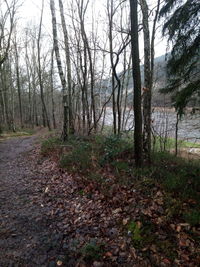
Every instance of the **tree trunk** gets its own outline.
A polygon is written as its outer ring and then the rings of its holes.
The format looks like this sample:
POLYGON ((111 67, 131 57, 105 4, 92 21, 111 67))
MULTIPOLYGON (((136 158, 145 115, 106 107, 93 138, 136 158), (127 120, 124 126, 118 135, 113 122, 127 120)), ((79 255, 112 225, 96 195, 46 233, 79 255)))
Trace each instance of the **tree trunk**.
POLYGON ((43 120, 43 124, 45 128, 45 120, 46 120, 49 131, 51 131, 51 128, 49 119, 45 102, 44 97, 44 91, 42 77, 41 61, 40 56, 40 47, 41 31, 43 15, 44 4, 44 0, 42 2, 42 8, 40 20, 39 30, 37 42, 38 56, 38 73, 39 81, 40 91, 42 106, 43 120))
POLYGON ((69 125, 68 110, 69 110, 67 94, 66 81, 63 70, 62 65, 59 48, 58 42, 57 29, 56 20, 55 5, 54 0, 50 0, 50 6, 52 18, 52 27, 53 33, 54 49, 56 57, 58 71, 62 86, 63 100, 63 118, 63 130, 62 135, 63 141, 66 141, 68 139, 69 133, 69 125))
MULTIPOLYGON (((89 1, 87 1, 86 7, 83 7, 83 0, 80 4, 79 1, 76 1, 78 9, 79 16, 81 29, 81 34, 84 45, 88 56, 89 62, 90 80, 91 98, 91 116, 93 119, 94 129, 96 133, 97 129, 97 125, 96 112, 96 108, 94 90, 94 82, 95 84, 94 77, 94 71, 92 57, 91 50, 89 44, 88 38, 86 34, 84 23, 84 17, 89 1)), ((88 133, 90 133, 90 124, 89 126, 88 133)), ((87 65, 85 61, 85 63, 85 68, 87 65)))
POLYGON ((19 56, 18 54, 17 43, 15 39, 15 45, 14 43, 15 51, 15 57, 16 71, 17 85, 18 99, 19 103, 19 107, 20 121, 20 125, 22 129, 24 127, 23 122, 22 107, 21 92, 20 78, 19 69, 19 56))
POLYGON ((54 72, 54 49, 52 49, 51 58, 51 92, 52 112, 53 128, 56 129, 55 111, 54 93, 54 78, 53 80, 54 72))
POLYGON ((112 102, 113 120, 113 128, 114 134, 117 134, 117 122, 116 105, 115 87, 114 66, 113 55, 113 36, 112 32, 113 24, 113 0, 111 0, 110 7, 109 6, 109 0, 107 3, 108 16, 109 22, 109 34, 108 32, 109 38, 109 44, 110 60, 112 71, 112 102))
POLYGON ((148 160, 149 163, 151 159, 151 88, 152 90, 151 85, 152 84, 151 79, 151 69, 150 52, 151 54, 150 42, 149 21, 148 23, 149 18, 148 11, 148 6, 146 2, 146 0, 140 0, 141 7, 143 16, 142 19, 143 28, 144 40, 144 79, 143 100, 143 117, 144 121, 143 140, 143 148, 148 160))
POLYGON ((137 0, 130 0, 130 5, 131 27, 131 36, 132 58, 132 70, 133 74, 134 92, 134 119, 135 123, 134 136, 134 141, 135 159, 136 167, 142 167, 143 163, 143 150, 142 129, 142 121, 141 100, 141 81, 140 66, 139 51, 138 30, 138 23, 137 4, 137 0))
POLYGON ((62 0, 59 0, 59 4, 61 19, 62 27, 64 36, 65 50, 66 59, 67 69, 67 75, 68 93, 69 111, 69 115, 68 113, 69 119, 69 132, 70 134, 74 134, 74 124, 73 115, 72 96, 72 87, 71 68, 70 51, 69 44, 69 40, 68 33, 64 16, 63 5, 62 0))

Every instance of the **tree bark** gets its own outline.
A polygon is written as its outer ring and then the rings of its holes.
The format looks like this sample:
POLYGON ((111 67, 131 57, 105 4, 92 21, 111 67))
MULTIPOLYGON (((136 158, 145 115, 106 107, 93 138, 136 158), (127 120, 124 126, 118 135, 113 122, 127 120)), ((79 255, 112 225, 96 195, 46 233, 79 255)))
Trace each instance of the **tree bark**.
POLYGON ((50 6, 52 18, 52 25, 53 35, 54 49, 56 57, 57 65, 58 70, 60 79, 62 85, 63 101, 63 130, 62 135, 63 141, 66 141, 68 139, 69 133, 69 123, 68 112, 69 108, 68 101, 67 93, 66 80, 64 76, 60 54, 58 41, 57 28, 56 20, 55 5, 54 0, 50 0, 50 6))
POLYGON ((20 79, 19 68, 19 57, 18 53, 16 39, 15 41, 15 45, 14 43, 15 49, 15 58, 16 70, 17 86, 18 97, 19 105, 20 121, 20 125, 22 129, 24 127, 23 122, 22 107, 21 91, 20 79))
POLYGON ((69 111, 69 115, 68 113, 69 119, 69 132, 70 134, 74 134, 74 125, 73 114, 72 95, 72 87, 71 68, 71 62, 70 55, 69 40, 67 28, 65 20, 63 8, 63 4, 62 0, 59 0, 59 4, 61 19, 62 26, 64 37, 65 50, 67 69, 67 77, 68 93, 69 111))
POLYGON ((110 60, 112 71, 112 78, 111 82, 112 86, 112 103, 113 121, 113 128, 114 134, 117 134, 117 119, 116 104, 115 87, 114 67, 113 54, 113 32, 112 34, 113 28, 113 0, 111 0, 110 5, 109 7, 109 0, 108 0, 107 5, 108 16, 109 24, 109 34, 108 32, 109 40, 109 44, 110 60))
POLYGON ((140 66, 139 51, 138 30, 138 23, 137 4, 137 0, 130 0, 130 5, 131 27, 131 37, 132 59, 132 70, 133 74, 134 92, 134 120, 135 124, 134 135, 134 141, 135 159, 136 167, 142 167, 143 163, 143 150, 142 129, 142 121, 141 100, 141 81, 140 66))
POLYGON ((149 22, 148 7, 146 0, 140 0, 141 7, 142 11, 142 22, 143 26, 144 42, 144 78, 143 99, 143 117, 144 121, 143 140, 143 148, 148 160, 149 163, 151 159, 151 88, 152 90, 151 81, 151 63, 150 58, 151 54, 150 41, 149 22))
POLYGON ((52 49, 51 58, 51 94, 52 110, 52 116, 53 124, 53 128, 56 129, 55 111, 54 93, 54 78, 53 80, 54 72, 54 49, 52 49))
POLYGON ((40 56, 40 47, 41 31, 43 15, 44 4, 44 0, 42 2, 42 7, 40 20, 39 31, 37 41, 38 59, 38 74, 39 80, 40 92, 42 105, 43 115, 43 124, 45 128, 45 120, 46 120, 49 131, 51 131, 51 128, 49 119, 45 102, 44 97, 44 91, 42 77, 41 59, 40 56))

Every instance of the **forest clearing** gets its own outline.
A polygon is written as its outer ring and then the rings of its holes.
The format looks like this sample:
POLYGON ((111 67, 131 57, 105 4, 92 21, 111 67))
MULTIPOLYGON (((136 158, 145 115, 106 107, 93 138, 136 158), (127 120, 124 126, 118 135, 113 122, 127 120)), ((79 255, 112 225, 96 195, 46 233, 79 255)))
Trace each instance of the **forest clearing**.
POLYGON ((193 0, 24 0, 0 0, 0 267, 130 267, 195 267, 200 266, 200 76, 200 1, 193 0))

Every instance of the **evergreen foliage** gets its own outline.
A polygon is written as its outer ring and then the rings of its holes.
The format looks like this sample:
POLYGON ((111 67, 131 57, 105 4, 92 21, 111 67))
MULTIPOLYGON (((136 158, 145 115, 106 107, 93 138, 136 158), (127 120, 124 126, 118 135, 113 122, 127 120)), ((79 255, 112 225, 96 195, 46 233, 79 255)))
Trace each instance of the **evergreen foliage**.
POLYGON ((172 99, 175 107, 180 115, 183 113, 184 109, 193 96, 198 102, 200 95, 200 63, 199 65, 200 54, 200 2, 195 0, 165 0, 165 3, 160 12, 160 17, 165 17, 165 22, 163 28, 163 35, 168 34, 168 41, 172 43, 172 49, 170 57, 167 64, 167 72, 169 80, 167 87, 161 90, 164 93, 172 93, 172 99))

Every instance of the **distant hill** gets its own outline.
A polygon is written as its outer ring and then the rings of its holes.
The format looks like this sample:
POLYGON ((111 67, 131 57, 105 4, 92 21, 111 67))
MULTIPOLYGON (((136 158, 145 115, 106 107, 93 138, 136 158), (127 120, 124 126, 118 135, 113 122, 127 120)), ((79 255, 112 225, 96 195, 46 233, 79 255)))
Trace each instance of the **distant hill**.
MULTIPOLYGON (((156 57, 154 63, 155 64, 154 69, 154 81, 153 85, 152 104, 155 106, 162 106, 165 104, 170 105, 170 98, 169 96, 165 96, 159 93, 159 89, 164 87, 166 84, 166 57, 167 56, 163 55, 162 56, 156 57)), ((130 70, 125 73, 125 84, 129 83, 128 84, 128 101, 131 105, 132 102, 133 96, 133 86, 132 71, 130 70)), ((110 94, 112 89, 111 86, 111 79, 105 79, 103 82, 103 87, 106 87, 108 91, 108 94, 110 94)), ((141 75, 142 83, 143 85, 144 77, 144 65, 141 65, 141 75)), ((117 75, 122 79, 124 75, 122 72, 117 75)))

